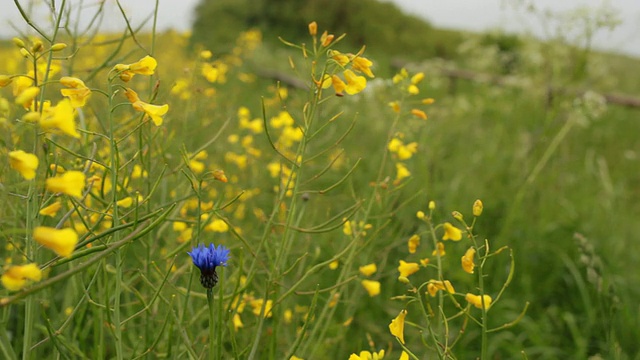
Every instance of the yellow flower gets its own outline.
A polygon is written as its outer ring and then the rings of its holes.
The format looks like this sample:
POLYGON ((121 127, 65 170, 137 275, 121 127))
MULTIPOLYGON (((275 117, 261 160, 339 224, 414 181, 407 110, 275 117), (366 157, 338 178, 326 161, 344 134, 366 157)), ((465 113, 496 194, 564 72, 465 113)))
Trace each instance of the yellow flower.
POLYGON ((308 24, 309 33, 311 36, 315 36, 317 33, 317 23, 314 21, 308 24))
POLYGON ((380 350, 379 352, 374 352, 372 353, 368 351, 362 351, 358 354, 353 353, 350 355, 349 360, 380 360, 384 358, 385 352, 384 350, 380 350))
POLYGON ((0 75, 0 89, 1 87, 5 87, 7 86, 13 81, 11 77, 7 75, 0 75))
POLYGON ((60 79, 60 83, 65 86, 71 89, 61 89, 61 95, 67 97, 71 100, 71 104, 73 108, 83 107, 86 103, 91 94, 91 90, 85 85, 83 81, 77 78, 71 77, 63 77, 60 79))
POLYGON ((341 96, 345 95, 343 93, 346 87, 346 84, 336 75, 332 75, 331 77, 331 81, 337 96, 341 96))
POLYGON ((343 74, 344 74, 346 81, 346 85, 345 90, 347 94, 352 95, 356 94, 360 92, 365 89, 367 82, 365 77, 361 76, 357 76, 353 71, 349 70, 345 70, 343 74))
POLYGON ((373 64, 369 59, 363 57, 357 56, 352 59, 352 69, 362 72, 368 76, 368 77, 373 78, 375 77, 370 68, 373 64))
POLYGON ((40 92, 40 88, 38 87, 33 87, 33 86, 27 88, 21 92, 20 93, 15 99, 15 103, 21 105, 26 109, 30 108, 34 99, 37 97, 40 92))
POLYGON ((381 285, 380 282, 376 281, 368 280, 362 280, 361 283, 362 285, 368 293, 371 298, 380 294, 381 285))
POLYGON ((133 198, 131 197, 127 197, 116 202, 119 207, 127 208, 130 207, 133 203, 133 198))
POLYGON ((288 359, 291 360, 305 360, 302 358, 300 358, 294 355, 293 355, 288 359))
POLYGON ((56 193, 62 193, 79 198, 82 197, 82 192, 85 186, 85 174, 79 171, 68 171, 61 175, 46 179, 46 186, 47 190, 56 193))
POLYGON ((120 72, 119 76, 122 81, 127 82, 136 74, 145 75, 153 75, 156 67, 157 67, 157 62, 152 56, 146 56, 135 63, 129 64, 118 64, 114 66, 113 70, 120 72))
POLYGON ((426 120, 427 120, 427 116, 425 112, 421 110, 417 109, 412 109, 411 112, 411 114, 421 119, 426 120))
POLYGON ((132 106, 136 111, 143 112, 150 117, 156 126, 161 126, 163 121, 162 117, 168 112, 169 108, 169 104, 159 105, 154 105, 143 102, 140 100, 137 93, 131 89, 127 88, 125 92, 125 95, 129 100, 132 104, 132 106))
POLYGON ((26 284, 28 280, 37 281, 41 281, 42 273, 38 266, 34 263, 25 265, 15 266, 10 267, 1 275, 1 280, 4 287, 11 291, 17 291, 23 288, 26 284))
POLYGON ((423 220, 426 216, 424 212, 422 211, 417 211, 416 216, 418 219, 423 220))
POLYGON ((438 241, 436 249, 432 251, 432 256, 436 256, 437 255, 441 257, 446 255, 445 247, 444 243, 438 241))
POLYGON ((416 234, 415 234, 411 236, 408 241, 408 249, 409 253, 413 254, 415 253, 417 248, 420 244, 420 237, 416 234))
POLYGON ((60 201, 56 201, 50 205, 41 209, 39 212, 40 215, 54 217, 61 208, 62 207, 62 203, 60 201))
MULTIPOLYGON (((264 301, 263 299, 257 299, 251 301, 250 304, 252 308, 253 313, 257 316, 259 316, 261 312, 264 301)), ((272 313, 271 310, 273 306, 273 300, 267 300, 266 305, 265 303, 264 318, 268 318, 272 317, 272 313)))
POLYGON ((25 180, 30 180, 34 178, 36 174, 36 170, 38 166, 39 161, 36 155, 29 153, 27 153, 21 150, 17 150, 9 152, 9 158, 10 166, 21 174, 25 180))
POLYGON ((333 60, 335 60, 339 65, 343 67, 347 65, 350 61, 348 56, 336 50, 332 50, 328 52, 330 53, 329 54, 333 60))
POLYGON ((483 205, 482 201, 478 199, 478 200, 475 201, 472 208, 473 214, 473 215, 477 217, 481 215, 483 211, 483 205))
POLYGON ((400 360, 409 360, 410 358, 408 354, 404 351, 403 350, 399 359, 400 360))
POLYGON ((78 235, 72 228, 59 229, 39 226, 34 229, 33 238, 42 245, 54 251, 58 256, 68 257, 72 254, 78 241, 78 235))
POLYGON ((484 301, 484 307, 485 309, 489 309, 490 305, 491 307, 492 300, 491 296, 487 295, 479 296, 481 295, 476 295, 469 293, 465 294, 465 299, 471 304, 480 309, 482 309, 483 307, 483 299, 484 301))
POLYGON ((76 138, 80 138, 80 134, 76 131, 76 127, 74 119, 74 109, 69 99, 63 99, 54 107, 45 107, 39 123, 43 129, 48 130, 57 129, 66 134, 76 138))
POLYGON ((376 272, 377 271, 377 267, 375 263, 372 263, 367 265, 361 266, 359 268, 359 272, 365 276, 370 276, 376 272))
POLYGON ((399 264, 400 264, 397 269, 400 273, 400 276, 407 277, 413 274, 418 271, 420 267, 418 263, 408 263, 400 259, 399 264))
POLYGON ((427 286, 427 290, 430 295, 430 296, 434 297, 439 290, 445 290, 451 294, 455 293, 455 290, 449 280, 441 281, 435 280, 431 279, 433 280, 429 280, 429 282, 427 286))
POLYGON ((462 234, 461 230, 457 228, 450 223, 446 221, 443 225, 444 231, 443 240, 449 240, 458 241, 462 239, 462 234))
POLYGON ((214 219, 206 228, 206 230, 207 230, 220 233, 228 232, 229 228, 228 224, 221 219, 214 219))
POLYGON ((406 166, 402 163, 396 163, 396 180, 399 181, 411 176, 411 173, 406 166))
POLYGON ((474 262, 474 256, 476 252, 475 248, 472 247, 467 250, 465 254, 461 259, 461 265, 464 271, 470 274, 473 274, 475 265, 474 262))
POLYGON ((239 330, 237 329, 244 327, 244 326, 241 319, 239 314, 237 313, 235 314, 234 314, 232 322, 233 322, 234 330, 237 331, 239 330))
POLYGON ((329 269, 334 270, 338 268, 339 266, 339 261, 337 260, 335 260, 330 263, 329 264, 329 269))
POLYGON ((407 314, 407 310, 403 309, 396 318, 392 320, 389 326, 390 333, 394 336, 398 338, 403 345, 405 343, 404 336, 404 326, 405 318, 407 314))

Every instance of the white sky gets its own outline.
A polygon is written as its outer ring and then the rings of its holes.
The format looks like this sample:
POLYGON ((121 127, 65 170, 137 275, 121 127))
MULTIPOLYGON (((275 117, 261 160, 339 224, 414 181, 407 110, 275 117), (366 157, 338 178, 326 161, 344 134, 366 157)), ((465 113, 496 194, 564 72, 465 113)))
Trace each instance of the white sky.
MULTIPOLYGON (((526 0, 386 0, 396 3, 407 12, 427 19, 435 25, 440 27, 473 30, 478 31, 494 29, 505 29, 509 31, 523 32, 542 36, 540 22, 525 14, 522 10, 516 11, 510 4, 522 2, 526 0)), ((538 8, 551 10, 555 12, 569 10, 579 6, 599 7, 605 2, 618 11, 618 15, 623 23, 614 30, 599 33, 595 39, 595 44, 598 48, 640 56, 640 0, 534 0, 538 8)), ((173 28, 179 30, 189 29, 193 16, 194 9, 199 0, 159 0, 158 23, 159 29, 173 28)), ((115 0, 66 0, 72 8, 84 7, 87 15, 102 1, 105 1, 106 17, 102 28, 119 30, 123 28, 123 22, 115 0)), ((27 27, 22 20, 13 0, 0 0, 0 37, 11 37, 16 35, 10 24, 24 31, 27 27)), ((139 24, 154 11, 155 0, 119 0, 133 24, 139 24)), ((26 9, 31 2, 39 3, 42 10, 44 4, 51 3, 60 4, 61 0, 18 0, 26 9)), ((46 10, 34 15, 34 22, 40 24, 48 19, 46 10)), ((84 15, 84 20, 90 16, 84 15)))

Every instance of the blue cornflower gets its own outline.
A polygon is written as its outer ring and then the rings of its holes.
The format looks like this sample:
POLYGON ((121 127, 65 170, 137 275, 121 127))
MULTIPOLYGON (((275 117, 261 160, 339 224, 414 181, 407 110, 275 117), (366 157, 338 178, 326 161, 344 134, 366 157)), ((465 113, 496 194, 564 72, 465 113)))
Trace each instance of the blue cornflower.
POLYGON ((200 281, 205 288, 210 289, 216 285, 218 281, 218 276, 216 272, 216 266, 225 266, 229 258, 229 249, 222 245, 215 246, 212 242, 208 248, 201 244, 198 247, 194 247, 191 252, 188 252, 192 259, 195 266, 199 268, 201 272, 200 281))

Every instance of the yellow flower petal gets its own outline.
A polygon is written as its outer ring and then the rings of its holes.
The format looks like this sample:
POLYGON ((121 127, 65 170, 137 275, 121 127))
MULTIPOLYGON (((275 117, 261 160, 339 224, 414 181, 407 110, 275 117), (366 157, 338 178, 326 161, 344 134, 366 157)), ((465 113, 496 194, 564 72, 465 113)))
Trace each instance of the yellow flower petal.
POLYGON ((396 318, 392 320, 389 326, 390 333, 394 336, 398 338, 403 345, 405 343, 404 336, 404 326, 405 318, 407 314, 407 310, 403 309, 396 318))
POLYGON ((47 190, 56 193, 62 193, 79 198, 82 197, 82 192, 85 186, 85 174, 79 171, 68 171, 60 176, 56 176, 51 178, 46 179, 46 186, 47 190))
POLYGON ((483 299, 484 301, 484 305, 485 309, 487 309, 491 306, 492 300, 491 296, 487 295, 479 296, 481 295, 476 295, 469 293, 465 294, 465 299, 471 304, 480 309, 484 308, 483 307, 483 299))
POLYGON ((34 262, 30 264, 17 266, 11 266, 2 274, 1 281, 4 287, 11 291, 17 291, 23 288, 26 284, 27 280, 36 281, 41 281, 42 273, 40 269, 34 262))
POLYGON ((30 180, 35 178, 36 172, 37 166, 38 168, 39 161, 36 155, 29 153, 27 153, 21 150, 17 150, 9 152, 9 158, 10 166, 21 174, 25 180, 30 180))
POLYGON ((461 230, 457 228, 450 223, 446 221, 443 225, 444 231, 443 240, 449 240, 458 241, 462 239, 462 234, 461 230))
POLYGON ((473 274, 475 265, 474 262, 474 256, 476 252, 475 248, 472 247, 467 250, 465 254, 461 259, 461 265, 464 271, 470 274, 473 274))
POLYGON ((362 285, 368 293, 370 297, 373 297, 379 295, 381 290, 381 286, 380 282, 376 281, 368 280, 362 280, 361 283, 362 285))
POLYGON ((377 267, 375 263, 373 263, 359 267, 359 271, 362 275, 366 276, 370 276, 376 272, 377 271, 377 267))
POLYGON ((60 256, 69 257, 73 252, 78 241, 78 235, 72 228, 59 229, 41 226, 34 228, 33 237, 37 242, 53 251, 60 256))
POLYGON ((407 277, 413 274, 418 271, 420 267, 418 263, 412 262, 413 263, 408 263, 400 259, 399 264, 400 264, 397 269, 400 273, 400 276, 407 277))

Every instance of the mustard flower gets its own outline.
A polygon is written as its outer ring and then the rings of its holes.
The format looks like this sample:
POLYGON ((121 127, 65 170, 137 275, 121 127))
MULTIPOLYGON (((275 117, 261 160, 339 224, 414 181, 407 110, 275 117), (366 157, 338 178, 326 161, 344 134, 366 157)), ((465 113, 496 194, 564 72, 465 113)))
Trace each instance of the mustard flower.
POLYGON ((146 56, 135 63, 129 64, 118 64, 114 66, 113 70, 120 72, 119 76, 122 81, 127 82, 136 74, 145 75, 153 75, 156 67, 157 67, 157 62, 152 56, 146 56))
POLYGON ((162 117, 168 112, 169 108, 169 104, 159 105, 154 105, 143 102, 140 100, 137 93, 131 89, 127 88, 125 92, 125 95, 129 100, 132 104, 132 106, 136 111, 143 112, 148 116, 149 116, 156 126, 162 125, 163 119, 162 117))
POLYGON ((377 267, 375 263, 372 263, 367 265, 361 266, 359 267, 359 271, 362 275, 366 276, 370 276, 376 272, 377 272, 377 267))
POLYGON ((218 281, 218 276, 216 272, 216 266, 226 266, 229 258, 229 249, 222 245, 215 246, 212 242, 208 247, 202 245, 195 247, 188 253, 191 257, 195 266, 199 268, 201 272, 200 281, 203 287, 210 289, 216 285, 218 281))
POLYGON ((72 228, 58 229, 49 227, 39 226, 34 229, 33 237, 37 242, 53 251, 58 255, 64 257, 70 257, 73 252, 78 241, 78 235, 72 228))
POLYGON ((19 95, 15 99, 15 103, 22 106, 26 109, 30 108, 34 99, 37 97, 40 92, 40 88, 31 86, 21 91, 19 95))
POLYGON ((267 300, 265 305, 264 300, 265 299, 258 299, 250 301, 250 306, 251 304, 253 314, 257 316, 260 316, 262 309, 264 303, 265 308, 264 313, 264 318, 268 318, 272 317, 272 312, 271 312, 273 305, 273 300, 267 300))
POLYGON ((367 82, 365 77, 361 76, 357 76, 353 71, 349 70, 345 70, 343 74, 344 74, 346 81, 346 85, 345 90, 347 94, 352 95, 356 94, 360 92, 365 89, 367 82))
POLYGON ((479 296, 481 295, 476 295, 469 293, 468 292, 465 296, 465 300, 476 307, 482 310, 483 306, 483 301, 484 303, 484 307, 485 309, 489 309, 490 305, 491 307, 492 300, 491 296, 487 295, 479 296))
POLYGON ((347 55, 340 52, 336 50, 330 50, 329 52, 329 56, 334 60, 342 67, 346 66, 350 61, 349 57, 347 55))
POLYGON ((421 119, 426 120, 428 118, 425 112, 421 110, 417 109, 412 109, 411 112, 411 114, 421 119))
POLYGON ((321 39, 320 40, 323 47, 328 47, 332 42, 335 36, 332 34, 328 34, 328 32, 326 31, 321 35, 321 39))
POLYGON ((413 254, 416 252, 417 248, 420 244, 420 236, 416 234, 415 234, 411 236, 408 241, 408 249, 409 253, 413 254))
POLYGON ((280 128, 293 126, 295 122, 293 118, 288 111, 281 111, 277 116, 270 119, 270 126, 276 129, 280 128))
POLYGON ((400 264, 397 269, 400 273, 400 276, 408 277, 418 271, 420 267, 418 263, 408 263, 400 259, 399 264, 400 264))
POLYGON ((390 333, 397 338, 403 344, 405 343, 404 336, 404 328, 405 318, 407 314, 407 310, 403 309, 396 318, 392 320, 389 326, 390 333))
POLYGON ((407 167, 402 163, 396 163, 396 181, 400 181, 406 178, 411 176, 411 173, 407 167))
POLYGON ((408 354, 404 351, 403 350, 399 359, 400 360, 409 360, 410 358, 408 354))
POLYGON ((91 90, 85 85, 83 81, 77 78, 73 77, 63 77, 60 79, 60 83, 65 86, 71 89, 61 89, 61 95, 70 99, 72 107, 76 108, 83 107, 86 103, 91 94, 91 90))
POLYGON ((470 274, 473 274, 475 265, 474 262, 474 256, 476 252, 475 248, 471 247, 470 247, 461 258, 461 265, 464 271, 470 274))
POLYGON ((30 180, 35 178, 36 172, 37 166, 38 168, 39 161, 36 155, 29 153, 27 153, 21 150, 17 150, 9 152, 9 156, 10 166, 21 174, 25 180, 30 180))
POLYGON ((8 86, 13 80, 10 76, 6 75, 1 75, 0 73, 0 88, 8 86))
POLYGON ((1 275, 1 281, 4 287, 11 291, 17 291, 21 289, 26 285, 28 280, 35 281, 40 281, 42 277, 42 273, 39 267, 34 263, 29 263, 31 264, 16 266, 11 266, 1 275))
POLYGON ((343 93, 346 87, 346 85, 343 80, 336 75, 332 75, 331 77, 331 81, 337 96, 341 96, 345 95, 343 93))
POLYGON ((308 24, 309 35, 310 34, 312 36, 316 36, 317 32, 317 23, 314 21, 308 24))
POLYGON ((438 291, 442 290, 446 290, 448 292, 452 294, 456 292, 449 280, 440 281, 431 279, 427 285, 427 290, 430 295, 430 296, 434 297, 438 291))
POLYGON ((348 360, 379 360, 383 359, 385 354, 385 350, 383 349, 378 352, 361 351, 359 354, 352 353, 349 358, 348 360))
POLYGON ((235 331, 238 331, 238 329, 244 327, 244 325, 239 314, 237 313, 235 314, 234 315, 232 321, 234 328, 235 331))
POLYGON ((446 255, 445 247, 444 243, 440 242, 438 242, 436 246, 436 249, 432 251, 432 256, 439 256, 441 257, 446 255))
POLYGON ((62 203, 60 201, 56 201, 50 205, 43 208, 39 211, 39 215, 54 217, 62 207, 62 203))
POLYGON ((79 198, 82 197, 82 192, 85 186, 85 182, 86 178, 85 174, 80 171, 68 171, 61 175, 46 179, 46 186, 47 190, 56 193, 62 193, 79 198))
POLYGON ((373 297, 379 295, 381 290, 381 285, 379 281, 365 280, 360 281, 362 285, 368 293, 370 297, 373 297))
POLYGON ((473 215, 477 217, 481 215, 483 211, 483 205, 482 201, 478 199, 478 200, 475 201, 472 208, 473 214, 473 215))
POLYGON ((462 239, 462 234, 461 230, 457 228, 450 223, 446 221, 443 225, 444 231, 443 240, 449 240, 458 241, 462 239))
POLYGON ((63 133, 76 138, 80 138, 80 134, 76 130, 74 109, 69 99, 63 99, 54 107, 45 107, 39 122, 40 126, 45 130, 57 129, 63 133))
POLYGON ((205 229, 209 231, 221 233, 227 232, 229 230, 229 226, 228 225, 224 220, 220 219, 214 219, 205 229))
POLYGON ((367 75, 368 77, 373 78, 375 77, 370 68, 373 64, 369 59, 359 56, 357 56, 352 59, 352 69, 358 71, 359 71, 367 75))

